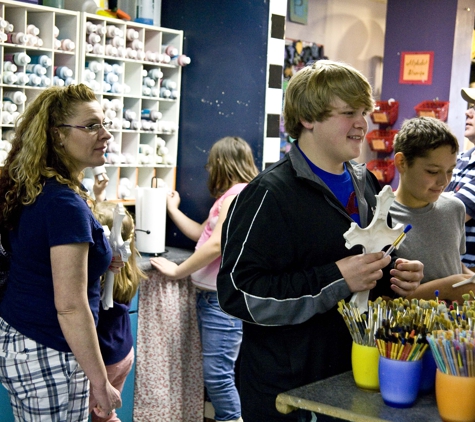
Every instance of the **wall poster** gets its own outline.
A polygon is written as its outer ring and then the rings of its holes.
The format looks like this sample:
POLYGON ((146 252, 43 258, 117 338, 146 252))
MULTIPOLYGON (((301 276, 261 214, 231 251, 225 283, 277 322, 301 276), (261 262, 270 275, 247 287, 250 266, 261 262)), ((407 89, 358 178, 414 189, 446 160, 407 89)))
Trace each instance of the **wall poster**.
POLYGON ((429 51, 427 52, 402 52, 401 55, 400 76, 399 81, 400 84, 419 84, 432 85, 432 80, 434 51, 429 51))

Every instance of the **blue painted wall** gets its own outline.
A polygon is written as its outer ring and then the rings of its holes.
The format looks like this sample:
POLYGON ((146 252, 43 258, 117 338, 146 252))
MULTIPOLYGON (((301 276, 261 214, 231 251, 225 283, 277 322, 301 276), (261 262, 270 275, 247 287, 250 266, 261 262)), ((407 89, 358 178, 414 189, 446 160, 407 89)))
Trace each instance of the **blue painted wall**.
MULTIPOLYGON (((200 1, 192 0, 165 1, 162 5, 161 27, 184 30, 184 53, 191 57, 191 64, 183 69, 181 91, 179 141, 177 169, 177 189, 182 199, 180 209, 191 218, 201 222, 205 220, 213 201, 206 186, 207 174, 204 168, 209 150, 213 143, 224 136, 242 136, 251 146, 259 169, 262 165, 262 153, 264 134, 268 23, 269 5, 267 1, 232 1, 226 2, 215 0, 200 1)), ((195 243, 183 236, 168 219, 166 245, 193 249, 195 243)))
MULTIPOLYGON (((449 101, 457 7, 458 0, 388 0, 387 8, 384 57, 383 78, 381 100, 387 100, 393 98, 399 102, 399 109, 398 118, 392 129, 399 129, 405 119, 416 117, 415 106, 423 101, 430 100, 437 98, 442 101, 449 101), (399 84, 401 52, 417 52, 434 51, 434 57, 432 85, 410 84, 399 84)), ((397 170, 390 186, 397 188, 399 177, 397 170)), ((387 158, 388 154, 379 154, 381 158, 387 158)))
POLYGON ((387 100, 393 98, 399 101, 399 116, 393 128, 399 129, 404 119, 415 117, 416 113, 414 107, 422 101, 438 98, 442 101, 449 101, 451 73, 457 6, 457 0, 388 0, 387 8, 384 59, 383 82, 381 100, 387 100), (409 84, 400 84, 399 79, 401 52, 409 52, 425 51, 434 51, 433 79, 431 85, 409 84))

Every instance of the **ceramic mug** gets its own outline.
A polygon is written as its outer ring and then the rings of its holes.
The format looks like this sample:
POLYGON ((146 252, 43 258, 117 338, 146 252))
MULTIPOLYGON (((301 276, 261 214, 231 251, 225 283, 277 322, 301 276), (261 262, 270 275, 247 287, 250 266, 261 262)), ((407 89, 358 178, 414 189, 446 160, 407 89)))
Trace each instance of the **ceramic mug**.
POLYGON ((401 408, 411 407, 416 400, 418 395, 422 370, 422 360, 417 360, 411 361, 391 359, 380 356, 379 361, 379 382, 381 395, 385 404, 392 407, 401 408))
POLYGON ((379 391, 378 365, 379 361, 379 352, 376 346, 374 347, 363 345, 353 342, 351 356, 353 376, 356 384, 359 388, 371 390, 379 391))
POLYGON ((441 417, 444 422, 475 422, 475 377, 465 377, 446 374, 437 369, 436 374, 435 387, 435 391, 438 411, 441 417))

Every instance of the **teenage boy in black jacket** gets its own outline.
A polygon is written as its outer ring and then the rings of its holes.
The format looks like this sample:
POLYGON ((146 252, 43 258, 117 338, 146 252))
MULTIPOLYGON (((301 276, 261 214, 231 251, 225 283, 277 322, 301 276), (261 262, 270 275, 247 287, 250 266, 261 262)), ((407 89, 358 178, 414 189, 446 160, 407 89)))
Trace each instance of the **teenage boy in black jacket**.
POLYGON ((224 311, 244 321, 240 371, 242 417, 245 422, 297 421, 297 414, 282 415, 275 408, 275 397, 280 393, 351 369, 351 337, 337 308, 338 300, 349 300, 354 292, 373 289, 371 298, 383 295, 407 295, 419 286, 424 271, 421 262, 399 259, 383 258, 383 252, 363 254, 360 246, 347 250, 343 236, 354 220, 363 228, 371 222, 380 186, 375 177, 362 165, 349 162, 359 156, 368 127, 366 115, 373 110, 372 89, 366 78, 352 67, 342 63, 322 60, 299 71, 290 81, 285 96, 284 114, 287 133, 297 140, 284 158, 255 178, 235 200, 230 209, 222 233, 222 265, 217 282, 219 304, 224 311))

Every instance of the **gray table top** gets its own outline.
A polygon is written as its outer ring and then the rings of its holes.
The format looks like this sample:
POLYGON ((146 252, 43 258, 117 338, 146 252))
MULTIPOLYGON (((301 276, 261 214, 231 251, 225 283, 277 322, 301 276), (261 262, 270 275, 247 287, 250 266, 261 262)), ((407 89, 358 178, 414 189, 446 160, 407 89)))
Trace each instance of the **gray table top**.
POLYGON ((438 412, 434 393, 430 393, 419 396, 415 404, 410 408, 400 409, 387 406, 383 401, 379 392, 374 392, 358 388, 354 381, 352 372, 349 371, 339 375, 279 394, 276 404, 280 412, 287 413, 296 408, 311 410, 318 413, 335 417, 345 421, 364 422, 372 421, 377 422, 389 421, 400 422, 437 422, 442 420, 438 412))

